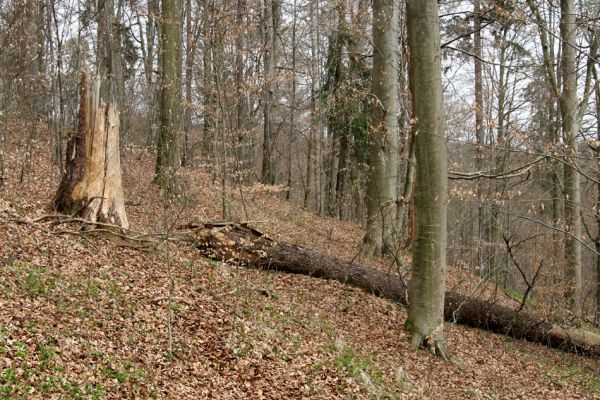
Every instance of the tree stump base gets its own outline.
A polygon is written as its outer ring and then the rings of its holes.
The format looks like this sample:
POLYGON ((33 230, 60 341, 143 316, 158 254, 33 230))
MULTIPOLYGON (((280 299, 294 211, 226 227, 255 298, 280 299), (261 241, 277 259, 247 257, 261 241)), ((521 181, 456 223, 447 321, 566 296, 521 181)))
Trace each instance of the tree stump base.
POLYGON ((114 106, 102 104, 100 100, 100 80, 94 80, 90 88, 88 72, 83 70, 81 81, 81 93, 78 128, 74 135, 70 137, 67 145, 65 169, 61 182, 53 201, 53 208, 58 212, 79 216, 93 222, 102 222, 128 229, 129 225, 125 210, 121 173, 119 135, 119 112, 114 106))

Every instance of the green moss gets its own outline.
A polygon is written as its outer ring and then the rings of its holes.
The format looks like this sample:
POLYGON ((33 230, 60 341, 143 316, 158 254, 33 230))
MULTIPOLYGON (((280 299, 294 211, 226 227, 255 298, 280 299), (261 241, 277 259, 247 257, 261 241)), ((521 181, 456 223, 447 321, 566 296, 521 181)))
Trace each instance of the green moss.
POLYGON ((407 319, 404 325, 405 330, 411 334, 418 333, 418 330, 416 326, 408 319, 407 319))

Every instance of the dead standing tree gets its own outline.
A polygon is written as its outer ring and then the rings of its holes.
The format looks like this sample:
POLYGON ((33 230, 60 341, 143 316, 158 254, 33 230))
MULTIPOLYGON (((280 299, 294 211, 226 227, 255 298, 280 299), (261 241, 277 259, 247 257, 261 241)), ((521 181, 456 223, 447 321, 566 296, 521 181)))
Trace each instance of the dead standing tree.
POLYGON ((100 99, 100 81, 95 79, 90 86, 88 72, 83 70, 81 81, 81 93, 78 128, 68 141, 65 168, 59 187, 53 201, 53 207, 56 211, 82 217, 92 222, 103 222, 120 226, 127 230, 129 226, 124 206, 119 147, 119 112, 114 105, 104 105, 100 99))

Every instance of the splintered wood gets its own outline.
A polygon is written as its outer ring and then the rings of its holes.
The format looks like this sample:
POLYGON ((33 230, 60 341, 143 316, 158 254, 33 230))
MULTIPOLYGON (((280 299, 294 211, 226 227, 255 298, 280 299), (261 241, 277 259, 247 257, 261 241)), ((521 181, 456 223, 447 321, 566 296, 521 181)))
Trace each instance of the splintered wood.
POLYGON ((81 94, 78 129, 68 141, 65 168, 61 182, 52 204, 56 211, 80 216, 92 222, 105 222, 127 229, 129 225, 125 210, 121 173, 119 147, 119 111, 112 105, 104 105, 100 99, 100 81, 96 79, 90 85, 87 71, 83 70, 81 82, 81 94))

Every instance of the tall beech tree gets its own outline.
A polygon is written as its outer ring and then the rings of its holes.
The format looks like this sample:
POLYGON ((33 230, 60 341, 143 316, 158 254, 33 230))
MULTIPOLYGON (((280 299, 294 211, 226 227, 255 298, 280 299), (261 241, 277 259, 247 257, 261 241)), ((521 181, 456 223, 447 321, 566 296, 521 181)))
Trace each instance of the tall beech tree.
POLYGON ((392 246, 394 225, 396 218, 396 209, 398 146, 398 55, 399 31, 398 5, 395 0, 373 0, 373 40, 374 48, 369 129, 368 158, 369 169, 367 188, 367 232, 364 238, 363 253, 368 256, 385 254, 392 246))
POLYGON ((157 156, 155 174, 155 182, 167 193, 173 193, 176 169, 181 165, 182 154, 181 125, 182 120, 181 89, 181 39, 180 35, 181 25, 180 4, 179 0, 162 0, 161 38, 160 43, 160 92, 159 115, 159 130, 157 146, 157 156))
MULTIPOLYGON (((562 133, 565 146, 565 157, 569 164, 575 163, 577 155, 577 139, 579 132, 577 117, 577 109, 578 105, 577 92, 576 30, 576 13, 574 0, 561 0, 561 21, 560 25, 561 39, 563 41, 561 65, 562 81, 562 92, 559 99, 562 121, 562 133)), ((581 314, 581 232, 580 209, 581 198, 580 189, 580 178, 579 173, 573 165, 564 165, 565 221, 568 234, 565 239, 566 274, 568 288, 566 294, 570 309, 577 315, 581 314)))
POLYGON ((412 98, 416 163, 415 202, 415 239, 413 251, 413 269, 409 292, 409 310, 405 327, 412 335, 412 346, 417 347, 427 347, 435 354, 445 359, 449 357, 445 344, 443 331, 447 224, 447 153, 444 129, 444 116, 442 100, 441 63, 440 38, 437 0, 407 0, 407 18, 408 42, 410 51, 409 70, 409 82, 412 98))

